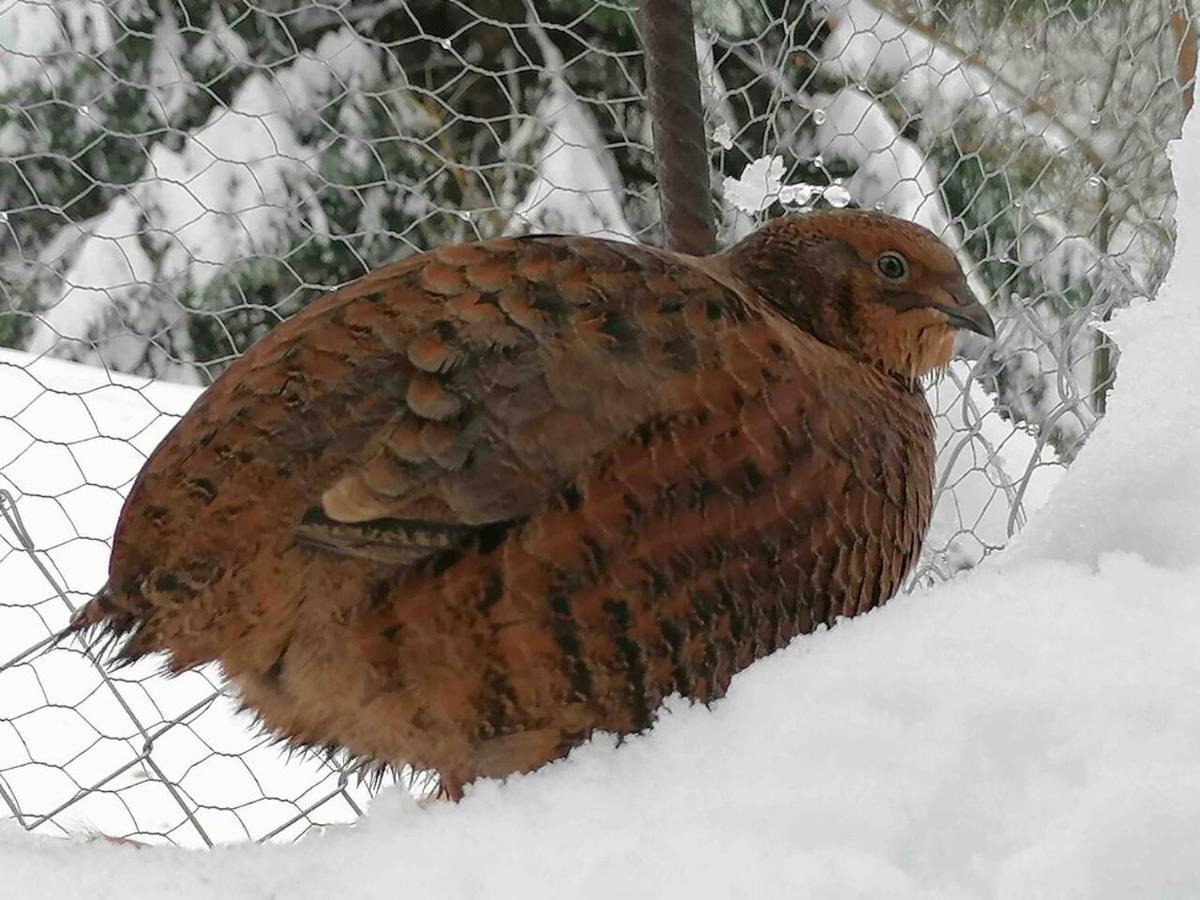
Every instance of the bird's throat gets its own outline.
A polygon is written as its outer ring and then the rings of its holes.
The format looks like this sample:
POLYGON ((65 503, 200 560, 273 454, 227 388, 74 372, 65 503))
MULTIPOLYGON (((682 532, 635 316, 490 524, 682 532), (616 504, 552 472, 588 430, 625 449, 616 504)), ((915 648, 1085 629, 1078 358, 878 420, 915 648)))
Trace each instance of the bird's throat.
POLYGON ((917 383, 928 374, 945 369, 949 364, 953 354, 955 335, 954 329, 934 312, 927 310, 914 310, 898 313, 889 309, 878 308, 864 311, 858 322, 863 349, 871 360, 887 371, 911 383, 917 383))

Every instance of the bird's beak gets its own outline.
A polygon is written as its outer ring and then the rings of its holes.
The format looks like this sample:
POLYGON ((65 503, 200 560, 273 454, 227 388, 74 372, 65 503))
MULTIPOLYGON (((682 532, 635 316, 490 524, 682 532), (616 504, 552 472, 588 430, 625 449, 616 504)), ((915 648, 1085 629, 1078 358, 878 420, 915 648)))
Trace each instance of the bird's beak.
POLYGON ((995 337, 995 329, 993 321, 987 311, 967 285, 964 278, 946 287, 946 293, 949 294, 950 302, 935 307, 946 316, 951 325, 973 331, 990 339, 995 337))

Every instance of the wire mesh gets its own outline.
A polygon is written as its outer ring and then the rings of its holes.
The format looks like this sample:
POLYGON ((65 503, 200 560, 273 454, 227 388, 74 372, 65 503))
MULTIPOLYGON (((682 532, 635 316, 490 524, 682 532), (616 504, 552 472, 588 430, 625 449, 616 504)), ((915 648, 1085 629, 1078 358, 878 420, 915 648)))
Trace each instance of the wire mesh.
MULTIPOLYGON (((315 826, 354 819, 371 795, 336 759, 284 758, 207 669, 166 680, 147 663, 109 675, 78 642, 52 649, 50 638, 101 583, 120 500, 146 456, 203 387, 256 338, 316 297, 387 261, 440 244, 526 231, 564 231, 662 243, 640 36, 631 0, 313 2, 12 0, 0 6, 0 349, 0 562, 0 814, 43 834, 80 832, 186 845, 293 839, 315 826)), ((949 241, 1000 326, 996 341, 966 340, 948 373, 928 389, 939 427, 938 509, 915 585, 948 577, 999 550, 1038 505, 1094 427, 1120 363, 1102 328, 1114 310, 1154 293, 1172 254, 1174 197, 1166 152, 1191 104, 1197 44, 1192 9, 1184 0, 714 0, 697 3, 695 39, 721 243, 728 243, 780 211, 846 203, 884 209, 926 225, 949 241)))

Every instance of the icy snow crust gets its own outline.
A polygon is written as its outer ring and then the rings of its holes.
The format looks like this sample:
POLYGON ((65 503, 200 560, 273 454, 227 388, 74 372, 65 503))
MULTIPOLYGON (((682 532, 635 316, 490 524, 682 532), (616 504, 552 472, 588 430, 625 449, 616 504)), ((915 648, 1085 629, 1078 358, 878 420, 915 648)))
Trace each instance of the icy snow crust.
POLYGON ((1045 505, 1010 549, 971 573, 800 641, 735 678, 728 697, 710 710, 673 702, 653 732, 616 749, 603 737, 536 774, 477 785, 461 805, 420 809, 400 790, 385 791, 358 825, 334 827, 291 846, 229 846, 206 852, 122 847, 34 837, 0 822, 0 869, 5 897, 323 898, 328 897, 756 897, 1200 897, 1200 425, 1200 309, 1192 295, 1200 267, 1200 120, 1193 117, 1174 156, 1180 191, 1180 241, 1174 269, 1158 300, 1120 315, 1113 326, 1124 356, 1109 415, 1045 505))

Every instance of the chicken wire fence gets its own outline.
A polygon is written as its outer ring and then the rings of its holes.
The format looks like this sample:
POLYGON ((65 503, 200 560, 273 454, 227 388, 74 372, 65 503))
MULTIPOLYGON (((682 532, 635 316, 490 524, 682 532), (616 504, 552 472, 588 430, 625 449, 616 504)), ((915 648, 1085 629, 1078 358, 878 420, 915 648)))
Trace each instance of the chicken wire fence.
MULTIPOLYGON (((202 388, 254 340, 309 301, 387 261, 440 244, 526 231, 574 232, 654 243, 662 242, 637 17, 631 0, 383 0, 372 2, 2 0, 0 4, 0 741, 0 816, 49 835, 85 832, 186 845, 293 839, 315 826, 353 820, 371 794, 338 759, 285 758, 223 691, 218 672, 203 669, 168 680, 146 663, 110 675, 81 641, 51 648, 51 638, 101 583, 120 501, 147 454, 202 388)), ((721 241, 728 244, 780 211, 846 204, 880 208, 931 227, 953 247, 999 325, 994 343, 968 336, 951 368, 928 388, 939 440, 938 509, 915 585, 944 579, 1002 547, 1044 497, 1100 417, 1119 361, 1102 328, 1114 310, 1153 294, 1172 256, 1174 197, 1166 150, 1191 105, 1196 53, 1193 12, 1183 0, 715 0, 697 3, 697 50, 721 241)))

